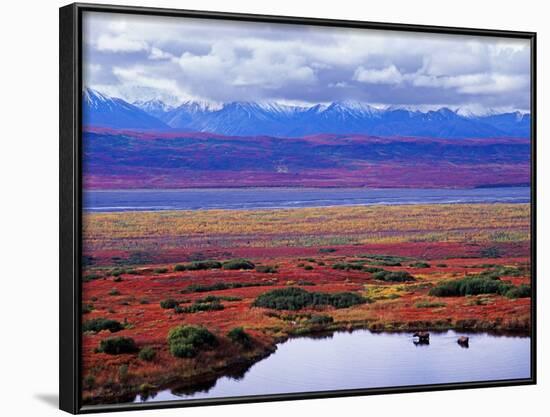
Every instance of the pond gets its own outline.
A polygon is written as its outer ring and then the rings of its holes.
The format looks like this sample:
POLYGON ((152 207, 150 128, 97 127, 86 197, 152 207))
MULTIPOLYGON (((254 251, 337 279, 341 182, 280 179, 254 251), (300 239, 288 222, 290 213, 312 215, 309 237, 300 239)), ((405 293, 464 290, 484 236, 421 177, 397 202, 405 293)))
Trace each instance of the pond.
POLYGON ((145 398, 138 396, 135 402, 212 398, 352 389, 390 387, 429 384, 524 379, 530 377, 530 363, 531 341, 530 337, 495 335, 484 333, 467 333, 451 331, 430 334, 430 344, 415 344, 411 333, 374 333, 367 330, 358 330, 351 332, 337 332, 325 337, 308 337, 294 338, 278 345, 276 352, 251 366, 245 373, 234 377, 224 376, 209 386, 180 393, 174 390, 161 391, 152 397, 145 398), (456 342, 459 336, 469 336, 469 347, 463 347, 456 342))

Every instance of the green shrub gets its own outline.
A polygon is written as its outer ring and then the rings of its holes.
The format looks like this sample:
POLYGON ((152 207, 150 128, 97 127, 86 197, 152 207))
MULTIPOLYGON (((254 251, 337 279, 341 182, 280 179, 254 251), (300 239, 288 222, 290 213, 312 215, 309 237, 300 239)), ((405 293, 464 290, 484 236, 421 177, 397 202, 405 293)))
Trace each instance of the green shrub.
POLYGON ((114 354, 133 353, 137 351, 137 346, 132 338, 128 337, 113 337, 101 341, 98 348, 98 352, 101 352, 109 354, 114 354))
POLYGON ((255 264, 248 260, 244 259, 234 259, 227 261, 222 264, 222 268, 228 270, 251 270, 255 268, 255 264))
POLYGON ((277 267, 268 265, 259 265, 254 269, 258 272, 263 273, 269 273, 273 274, 274 273, 278 273, 278 271, 277 267))
POLYGON ((156 351, 151 347, 143 347, 139 352, 138 356, 141 360, 149 362, 153 361, 156 356, 156 351))
POLYGON ((389 266, 393 267, 398 266, 402 266, 402 263, 397 261, 389 260, 375 260, 368 262, 372 265, 385 266, 389 266))
POLYGON ((222 268, 222 263, 218 261, 208 260, 202 261, 195 261, 188 264, 179 264, 175 265, 174 270, 177 271, 190 271, 203 270, 218 269, 222 268))
POLYGON ((307 321, 308 324, 312 326, 325 326, 331 324, 334 320, 331 316, 327 315, 312 315, 307 321))
POLYGON ((373 279, 380 280, 388 282, 407 282, 416 280, 411 274, 405 271, 389 271, 383 270, 373 274, 373 279))
POLYGON ((113 296, 117 296, 121 294, 116 288, 114 288, 109 291, 109 295, 113 296))
POLYGON ((97 318, 84 322, 82 326, 82 332, 98 332, 104 330, 108 330, 113 333, 121 330, 125 327, 121 323, 115 320, 103 318, 97 318))
POLYGON ((501 256, 501 252, 498 247, 487 247, 489 248, 482 249, 480 252, 480 256, 484 258, 500 258, 501 256))
POLYGON ((415 303, 415 307, 418 308, 436 308, 445 307, 446 305, 446 303, 436 302, 425 301, 422 301, 415 303))
POLYGON ((209 295, 205 297, 197 300, 196 301, 198 302, 207 303, 223 301, 240 301, 243 299, 242 298, 234 296, 223 296, 209 295))
POLYGON ((449 281, 445 281, 440 283, 429 291, 429 295, 442 297, 455 296, 462 296, 484 294, 496 294, 503 295, 514 287, 512 284, 505 282, 493 277, 468 276, 461 279, 449 281))
POLYGON ((160 307, 164 309, 169 309, 174 308, 179 305, 179 301, 178 301, 174 299, 165 299, 160 302, 160 307))
POLYGON ((384 269, 377 267, 369 267, 365 266, 363 269, 363 271, 370 273, 375 273, 384 271, 384 269))
POLYGON ((352 270, 362 270, 363 268, 364 263, 352 262, 338 262, 340 263, 335 263, 332 267, 333 269, 340 270, 347 270, 345 271, 352 270))
POLYGON ((325 262, 321 261, 317 262, 317 265, 320 266, 325 266, 326 265, 325 262))
POLYGON ((93 274, 90 274, 83 276, 83 280, 84 282, 88 282, 93 281, 98 279, 103 278, 103 275, 97 274, 91 273, 93 274))
POLYGON ((191 305, 187 307, 182 308, 175 312, 180 313, 194 313, 204 311, 214 311, 223 310, 224 306, 218 301, 214 301, 212 302, 196 302, 191 305))
POLYGON ((417 262, 409 264, 410 267, 417 268, 430 268, 430 264, 425 262, 417 262))
POLYGON ((191 358, 196 356, 200 351, 200 350, 213 348, 218 345, 217 338, 209 331, 203 327, 188 325, 183 325, 170 329, 167 340, 171 354, 176 357, 181 358, 191 358))
POLYGON ((508 290, 505 294, 506 297, 514 299, 517 298, 524 298, 531 297, 531 287, 527 285, 523 284, 522 284, 517 287, 512 288, 508 290))
POLYGON ((367 302, 366 299, 355 293, 346 292, 338 293, 327 293, 309 292, 303 289, 295 287, 278 289, 267 292, 257 297, 252 306, 262 307, 280 310, 298 310, 305 307, 322 306, 330 305, 336 308, 346 308, 367 302))
POLYGON ((242 347, 246 348, 250 348, 252 345, 252 339, 249 334, 244 331, 243 327, 236 327, 229 331, 227 335, 230 340, 241 345, 242 347))
POLYGON ((118 371, 118 379, 121 383, 125 383, 128 379, 129 371, 128 365, 127 364, 123 364, 119 366, 118 371))
POLYGON ((158 274, 163 274, 168 272, 168 268, 161 267, 163 268, 156 268, 155 267, 154 272, 158 274))
POLYGON ((84 385, 85 389, 91 389, 94 387, 96 380, 94 376, 89 374, 90 375, 86 375, 83 382, 84 382, 84 385))
POLYGON ((225 290, 228 289, 241 288, 261 286, 270 286, 274 284, 270 282, 234 282, 228 283, 222 282, 218 282, 213 284, 193 284, 189 285, 186 289, 182 290, 181 289, 181 293, 196 293, 225 290))
POLYGON ((331 253, 336 252, 337 249, 333 248, 321 248, 317 251, 319 251, 319 253, 331 253))
POLYGON ((309 265, 305 265, 307 266, 304 266, 304 270, 309 270, 307 271, 312 270, 314 269, 313 266, 309 265))
POLYGON ((95 309, 94 305, 92 304, 83 304, 82 307, 82 314, 88 314, 95 309))

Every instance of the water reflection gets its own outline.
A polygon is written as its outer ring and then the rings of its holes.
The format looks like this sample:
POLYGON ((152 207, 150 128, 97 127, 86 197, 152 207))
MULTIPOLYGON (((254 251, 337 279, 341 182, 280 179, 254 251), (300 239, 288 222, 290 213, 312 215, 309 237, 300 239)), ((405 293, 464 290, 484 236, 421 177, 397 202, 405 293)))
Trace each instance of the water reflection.
POLYGON ((494 335, 484 333, 430 332, 428 337, 419 335, 415 337, 410 333, 374 333, 363 329, 352 332, 321 333, 312 337, 293 338, 279 345, 275 353, 249 367, 244 367, 220 378, 202 382, 200 386, 176 388, 136 398, 137 402, 260 395, 347 389, 352 389, 430 384, 530 378, 530 337, 494 335))

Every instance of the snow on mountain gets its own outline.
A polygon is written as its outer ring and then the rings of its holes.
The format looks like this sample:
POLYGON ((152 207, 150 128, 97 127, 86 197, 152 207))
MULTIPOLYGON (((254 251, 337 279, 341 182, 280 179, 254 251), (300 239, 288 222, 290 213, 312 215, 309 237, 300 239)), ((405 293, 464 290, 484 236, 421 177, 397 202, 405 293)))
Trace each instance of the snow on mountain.
POLYGON ((95 90, 86 87, 83 91, 82 111, 83 117, 83 125, 88 126, 97 126, 123 129, 164 129, 169 128, 165 123, 122 99, 110 97, 95 90))
POLYGON ((530 115, 518 112, 498 113, 489 109, 483 113, 467 108, 450 109, 446 107, 428 110, 391 106, 384 108, 378 108, 362 102, 346 101, 319 104, 308 107, 283 104, 275 102, 233 102, 218 104, 202 101, 187 101, 176 107, 169 106, 160 100, 138 101, 130 104, 121 99, 109 97, 94 90, 86 89, 83 94, 86 121, 91 124, 130 128, 170 128, 237 136, 267 135, 296 137, 324 133, 347 134, 363 134, 385 136, 416 136, 454 139, 469 138, 510 137, 530 137, 530 115))
POLYGON ((133 105, 139 108, 152 116, 160 119, 167 113, 173 110, 175 108, 169 105, 158 99, 154 99, 145 101, 141 100, 133 102, 133 105))

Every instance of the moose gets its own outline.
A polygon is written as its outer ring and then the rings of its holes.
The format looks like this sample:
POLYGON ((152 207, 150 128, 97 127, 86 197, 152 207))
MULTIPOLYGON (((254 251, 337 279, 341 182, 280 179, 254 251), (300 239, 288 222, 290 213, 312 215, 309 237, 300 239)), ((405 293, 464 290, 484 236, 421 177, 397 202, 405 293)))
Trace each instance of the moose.
POLYGON ((415 338, 416 339, 412 342, 416 345, 429 345, 430 341, 430 336, 429 332, 422 331, 418 331, 413 334, 413 338, 415 338))
POLYGON ((469 346, 469 337, 465 336, 460 336, 457 340, 457 342, 460 346, 464 348, 468 348, 469 346))

